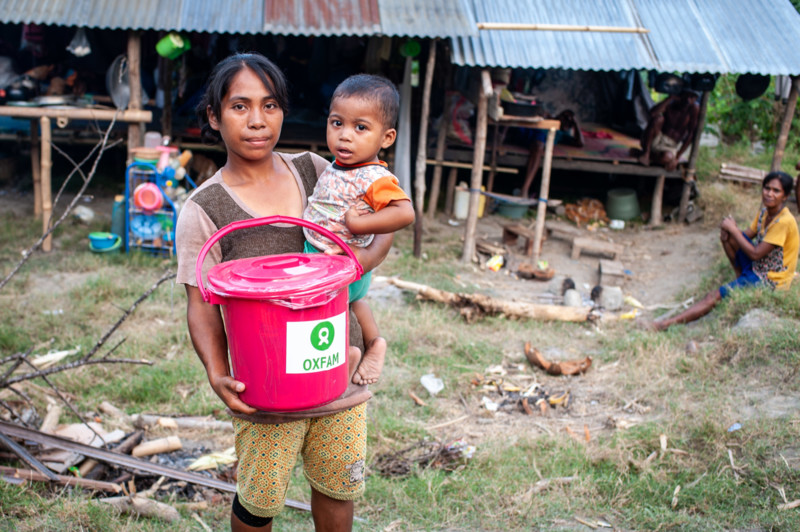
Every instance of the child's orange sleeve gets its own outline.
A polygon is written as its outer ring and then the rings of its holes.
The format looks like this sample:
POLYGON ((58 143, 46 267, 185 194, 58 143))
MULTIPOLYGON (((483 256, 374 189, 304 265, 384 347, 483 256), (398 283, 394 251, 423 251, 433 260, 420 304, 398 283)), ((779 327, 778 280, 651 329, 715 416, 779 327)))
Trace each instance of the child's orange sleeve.
POLYGON ((400 200, 408 200, 410 199, 403 189, 399 186, 399 182, 397 178, 393 176, 385 176, 378 179, 367 189, 364 199, 373 209, 376 212, 387 206, 390 202, 400 200))

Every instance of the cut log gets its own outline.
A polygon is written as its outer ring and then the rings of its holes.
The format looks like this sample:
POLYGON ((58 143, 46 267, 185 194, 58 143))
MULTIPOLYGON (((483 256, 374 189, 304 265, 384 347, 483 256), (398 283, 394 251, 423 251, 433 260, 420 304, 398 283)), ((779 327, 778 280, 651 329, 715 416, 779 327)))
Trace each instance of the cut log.
POLYGON ((498 300, 482 294, 475 294, 453 293, 416 283, 391 278, 390 282, 401 289, 416 292, 419 297, 446 304, 465 310, 470 315, 475 315, 477 311, 487 314, 501 314, 524 318, 548 321, 561 321, 581 322, 589 320, 590 312, 590 307, 568 307, 556 305, 536 304, 532 303, 498 300))
POLYGON ((169 437, 156 439, 142 443, 133 448, 131 455, 137 457, 149 456, 155 454, 165 453, 181 449, 182 447, 181 439, 176 436, 171 436, 169 437))
POLYGON ((602 255, 607 255, 615 260, 624 250, 624 245, 583 237, 573 239, 571 259, 577 260, 582 252, 585 252, 602 255))
POLYGON ((134 425, 139 428, 146 428, 157 425, 162 426, 168 425, 172 427, 172 420, 178 429, 228 430, 232 430, 232 423, 229 421, 223 421, 202 417, 184 417, 166 418, 162 416, 146 414, 134 414, 131 418, 134 425), (167 419, 171 421, 159 421, 162 419, 167 419))
POLYGON ((180 520, 180 513, 173 507, 164 503, 138 496, 128 497, 122 496, 120 497, 114 497, 98 499, 99 502, 109 504, 122 513, 130 513, 145 517, 153 517, 164 520, 168 522, 175 522, 180 520))

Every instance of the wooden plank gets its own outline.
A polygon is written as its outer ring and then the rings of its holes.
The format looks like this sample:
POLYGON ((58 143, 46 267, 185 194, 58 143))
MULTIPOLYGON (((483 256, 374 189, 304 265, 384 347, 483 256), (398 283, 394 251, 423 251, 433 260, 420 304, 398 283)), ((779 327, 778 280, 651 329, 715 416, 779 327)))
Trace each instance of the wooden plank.
MULTIPOLYGON (((472 169, 472 164, 461 162, 444 160, 440 161, 433 159, 426 159, 426 164, 433 166, 438 166, 454 168, 468 169, 472 169)), ((518 174, 520 169, 508 167, 498 167, 494 170, 499 173, 518 174)), ((483 171, 489 171, 493 168, 488 165, 483 165, 483 171)))
POLYGON ((575 260, 579 258, 582 252, 589 252, 602 255, 608 255, 615 260, 624 250, 624 245, 594 239, 585 237, 581 237, 573 239, 573 245, 571 254, 571 258, 575 260))
POLYGON ((679 168, 673 171, 665 171, 664 167, 652 166, 647 167, 637 164, 622 163, 617 165, 596 161, 585 161, 569 160, 553 158, 553 169, 563 169, 581 171, 596 173, 604 173, 624 175, 636 175, 648 177, 656 177, 663 175, 668 178, 682 178, 682 172, 679 168))

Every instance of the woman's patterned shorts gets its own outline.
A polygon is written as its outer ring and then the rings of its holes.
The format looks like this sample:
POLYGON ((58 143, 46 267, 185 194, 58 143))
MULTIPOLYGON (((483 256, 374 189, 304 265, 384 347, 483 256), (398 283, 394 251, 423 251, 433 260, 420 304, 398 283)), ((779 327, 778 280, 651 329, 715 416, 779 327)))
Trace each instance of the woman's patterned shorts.
POLYGON ((304 474, 313 488, 336 500, 354 500, 363 494, 366 447, 366 402, 344 411, 318 418, 312 418, 278 424, 263 425, 234 418, 236 452, 238 457, 237 491, 240 502, 251 514, 263 517, 274 517, 282 510, 292 471, 298 455, 302 455, 304 474))

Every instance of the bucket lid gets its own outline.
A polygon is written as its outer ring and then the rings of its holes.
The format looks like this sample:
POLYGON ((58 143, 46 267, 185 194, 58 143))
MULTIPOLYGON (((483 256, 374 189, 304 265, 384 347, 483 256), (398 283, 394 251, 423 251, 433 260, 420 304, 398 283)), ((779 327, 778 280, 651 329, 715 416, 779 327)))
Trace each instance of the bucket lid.
POLYGON ((286 254, 265 256, 224 262, 214 266, 208 273, 209 290, 218 295, 245 299, 268 300, 295 299, 300 296, 312 296, 336 290, 349 284, 358 278, 357 267, 354 261, 345 255, 329 255, 321 254, 286 254))

